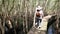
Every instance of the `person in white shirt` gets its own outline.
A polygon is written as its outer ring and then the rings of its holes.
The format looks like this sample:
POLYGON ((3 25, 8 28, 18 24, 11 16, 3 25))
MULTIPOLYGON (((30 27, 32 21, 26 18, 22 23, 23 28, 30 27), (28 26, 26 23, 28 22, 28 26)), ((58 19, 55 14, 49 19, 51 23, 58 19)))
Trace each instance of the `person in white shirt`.
POLYGON ((38 6, 36 9, 36 13, 35 11, 36 15, 36 22, 34 23, 38 24, 36 26, 37 28, 40 24, 44 15, 43 12, 42 7, 38 6))

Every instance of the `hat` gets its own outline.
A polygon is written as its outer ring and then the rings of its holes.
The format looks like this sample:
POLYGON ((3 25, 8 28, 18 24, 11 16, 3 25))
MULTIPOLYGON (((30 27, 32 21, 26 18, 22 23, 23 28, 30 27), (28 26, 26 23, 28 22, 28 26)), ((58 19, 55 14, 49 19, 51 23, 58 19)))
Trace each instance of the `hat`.
POLYGON ((43 8, 40 6, 39 6, 35 9, 40 10, 43 8))

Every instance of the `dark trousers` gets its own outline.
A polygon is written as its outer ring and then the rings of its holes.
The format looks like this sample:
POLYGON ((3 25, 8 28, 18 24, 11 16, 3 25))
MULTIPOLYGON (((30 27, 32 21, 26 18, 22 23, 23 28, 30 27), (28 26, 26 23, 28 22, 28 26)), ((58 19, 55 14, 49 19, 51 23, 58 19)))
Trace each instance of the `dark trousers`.
POLYGON ((43 19, 36 18, 36 22, 34 23, 37 23, 36 27, 38 27, 42 20, 43 19))

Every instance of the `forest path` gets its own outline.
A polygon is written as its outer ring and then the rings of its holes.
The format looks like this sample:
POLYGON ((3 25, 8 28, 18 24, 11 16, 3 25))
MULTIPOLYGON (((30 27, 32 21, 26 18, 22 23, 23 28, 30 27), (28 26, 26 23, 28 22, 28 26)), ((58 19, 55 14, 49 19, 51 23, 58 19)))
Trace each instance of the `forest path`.
POLYGON ((32 27, 28 33, 29 34, 40 34, 41 30, 42 30, 46 31, 48 22, 48 19, 51 18, 52 15, 48 15, 48 16, 43 17, 41 24, 38 26, 42 28, 38 28, 32 27))
POLYGON ((27 34, 40 34, 40 31, 34 27, 33 26, 27 34))

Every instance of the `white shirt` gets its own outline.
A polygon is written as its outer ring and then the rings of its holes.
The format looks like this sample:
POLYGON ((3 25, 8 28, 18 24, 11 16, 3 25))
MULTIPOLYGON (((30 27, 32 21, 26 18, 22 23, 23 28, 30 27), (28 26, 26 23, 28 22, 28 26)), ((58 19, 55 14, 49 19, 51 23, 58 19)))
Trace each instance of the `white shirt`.
POLYGON ((42 19, 44 15, 42 10, 38 13, 40 13, 40 19, 42 19))
POLYGON ((38 6, 37 8, 36 6, 36 10, 35 15, 36 15, 37 10, 41 10, 39 11, 40 15, 40 18, 38 19, 42 19, 44 15, 42 8, 43 7, 38 6))
MULTIPOLYGON (((40 18, 38 19, 42 19, 44 15, 42 10, 39 11, 40 15, 40 18)), ((37 11, 36 10, 36 12, 37 12, 37 11)), ((35 15, 36 15, 36 14, 35 13, 35 15)))

